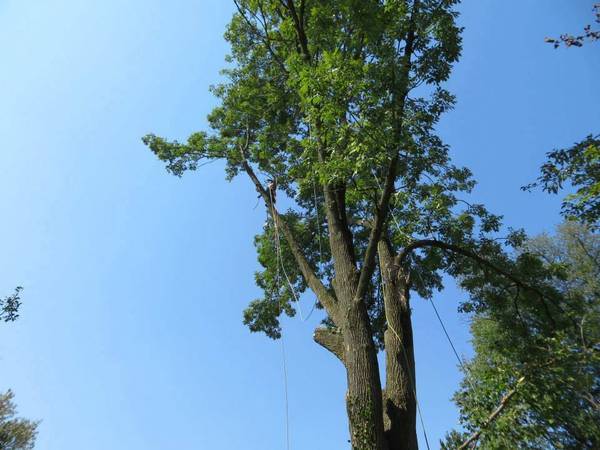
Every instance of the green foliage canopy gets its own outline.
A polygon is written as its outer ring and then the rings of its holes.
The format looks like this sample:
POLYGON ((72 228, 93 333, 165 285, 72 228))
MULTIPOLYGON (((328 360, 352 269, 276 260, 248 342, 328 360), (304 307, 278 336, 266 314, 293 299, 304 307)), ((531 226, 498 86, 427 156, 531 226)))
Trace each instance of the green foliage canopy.
POLYGON ((600 445, 600 235, 575 222, 567 222, 561 226, 555 236, 542 235, 526 242, 521 248, 520 258, 529 262, 522 272, 540 284, 550 285, 555 291, 553 299, 560 299, 559 310, 554 310, 555 323, 550 323, 539 301, 531 297, 517 296, 511 291, 487 293, 487 308, 475 313, 472 323, 472 331, 475 356, 467 365, 462 387, 455 398, 461 413, 461 423, 467 432, 450 434, 446 443, 448 448, 455 448, 471 433, 482 431, 479 441, 482 448, 491 449, 517 448, 528 449, 595 449, 600 445), (508 395, 512 397, 493 423, 488 423, 489 416, 508 395))
MULTIPOLYGON (((466 203, 460 196, 469 192, 475 184, 468 169, 452 165, 447 147, 433 130, 441 115, 453 107, 454 97, 442 87, 460 53, 461 43, 453 0, 400 1, 342 0, 285 2, 271 0, 241 0, 225 35, 232 48, 228 68, 223 71, 226 81, 212 88, 220 103, 208 117, 211 130, 194 133, 186 142, 171 141, 151 134, 142 139, 176 177, 214 159, 225 159, 228 179, 251 167, 263 184, 275 179, 290 208, 280 216, 292 231, 313 271, 332 294, 334 273, 322 187, 328 186, 342 206, 339 219, 345 223, 351 236, 353 258, 359 269, 367 248, 385 178, 391 162, 398 158, 389 208, 390 216, 384 235, 395 250, 425 237, 475 248, 482 254, 498 252, 499 245, 484 235, 499 230, 500 218, 488 212, 483 206, 466 203), (302 21, 301 34, 296 22, 302 21)), ((256 282, 265 296, 252 302, 243 317, 252 330, 279 337, 279 314, 294 315, 294 291, 300 294, 308 288, 286 239, 276 239, 273 220, 269 218, 262 233, 255 240, 262 271, 256 274, 256 282), (282 268, 291 282, 282 281, 282 268)), ((425 298, 441 286, 440 269, 461 273, 462 260, 436 248, 426 248, 408 258, 413 268, 412 287, 425 298)), ((381 342, 383 318, 380 277, 374 272, 367 297, 375 338, 381 342)))

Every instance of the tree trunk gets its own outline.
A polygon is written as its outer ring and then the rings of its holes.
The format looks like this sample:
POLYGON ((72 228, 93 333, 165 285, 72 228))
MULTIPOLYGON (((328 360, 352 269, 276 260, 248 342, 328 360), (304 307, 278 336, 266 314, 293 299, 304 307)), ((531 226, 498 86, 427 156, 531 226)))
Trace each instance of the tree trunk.
POLYGON ((346 400, 352 446, 352 450, 388 450, 384 432, 382 413, 382 394, 377 355, 373 341, 366 309, 363 302, 353 301, 346 311, 346 323, 343 330, 344 342, 344 362, 346 367, 348 388, 346 400))
POLYGON ((379 248, 380 264, 384 288, 384 302, 387 326, 384 336, 386 359, 386 382, 383 400, 384 427, 389 450, 418 450, 418 445, 416 431, 416 402, 415 367, 410 305, 409 300, 409 292, 405 276, 399 268, 394 266, 390 251, 385 243, 380 243, 379 248))
MULTIPOLYGON (((337 316, 338 328, 317 328, 314 335, 314 340, 339 358, 346 368, 348 389, 346 398, 351 440, 353 450, 417 450, 416 425, 416 403, 413 389, 414 377, 414 358, 411 319, 407 291, 396 271, 391 271, 392 277, 384 276, 384 296, 388 328, 385 333, 386 363, 386 389, 382 392, 376 351, 365 305, 363 301, 340 302, 340 312, 337 316)), ((386 267, 394 269, 386 261, 386 267)), ((343 290, 338 284, 338 292, 343 290)))
MULTIPOLYGON (((353 450, 388 450, 384 432, 382 412, 382 395, 380 375, 377 357, 377 350, 374 344, 367 308, 364 299, 360 298, 357 289, 359 277, 356 267, 354 248, 345 213, 344 186, 338 186, 334 189, 326 184, 324 190, 330 244, 336 275, 332 283, 338 299, 338 309, 334 321, 341 332, 343 345, 343 362, 346 368, 348 389, 346 399, 351 441, 353 450)), ((323 345, 333 351, 334 346, 323 345)))
POLYGON ((389 328, 385 332, 386 362, 386 384, 384 401, 384 419, 385 431, 389 446, 389 450, 418 450, 416 430, 416 405, 414 381, 415 379, 413 341, 410 313, 407 298, 400 318, 394 325, 394 332, 389 328), (395 325, 400 324, 399 330, 395 325))

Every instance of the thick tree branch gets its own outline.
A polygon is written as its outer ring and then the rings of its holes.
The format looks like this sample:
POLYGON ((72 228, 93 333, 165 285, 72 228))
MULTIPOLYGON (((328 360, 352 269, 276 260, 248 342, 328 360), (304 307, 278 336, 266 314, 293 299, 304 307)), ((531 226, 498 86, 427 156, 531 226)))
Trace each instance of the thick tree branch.
POLYGON ((441 241, 430 239, 427 239, 414 242, 404 248, 396 257, 396 264, 401 267, 405 262, 407 257, 414 251, 420 248, 429 247, 433 247, 451 251, 474 260, 480 264, 493 270, 511 281, 517 286, 530 291, 538 295, 545 310, 546 314, 554 327, 556 327, 556 323, 551 313, 545 300, 546 296, 541 290, 524 282, 519 278, 511 273, 472 251, 453 244, 449 244, 441 241))
POLYGON ((349 266, 341 270, 350 273, 350 266, 354 273, 356 266, 356 261, 355 252, 352 235, 349 228, 347 218, 345 200, 346 186, 341 184, 334 186, 326 184, 323 187, 325 201, 327 222, 330 229, 331 250, 333 254, 336 264, 345 263, 349 266), (340 254, 340 249, 343 254, 340 254))
POLYGON ((366 293, 369 283, 375 267, 375 258, 377 250, 377 246, 380 239, 385 221, 387 217, 389 202, 394 189, 394 183, 396 176, 396 168, 398 160, 397 154, 391 161, 377 212, 375 222, 370 234, 369 241, 365 254, 355 297, 356 300, 360 301, 366 293))
POLYGON ((396 266, 393 256, 393 252, 390 243, 387 239, 381 239, 378 246, 378 253, 380 260, 380 264, 381 270, 387 272, 383 274, 385 279, 391 282, 395 282, 397 273, 398 266, 396 266))
POLYGON ((515 387, 505 394, 502 398, 499 404, 495 410, 491 413, 482 425, 477 432, 474 433, 465 441, 461 445, 457 450, 464 450, 475 444, 480 437, 483 431, 489 427, 498 417, 507 406, 512 397, 516 394, 519 387, 525 380, 525 376, 523 376, 517 380, 515 387))
MULTIPOLYGON (((363 298, 366 292, 375 267, 375 258, 377 251, 377 247, 386 221, 389 213, 389 206, 391 197, 393 193, 398 169, 398 164, 400 151, 397 149, 389 164, 383 188, 377 208, 375 222, 370 234, 358 283, 355 299, 359 301, 363 298)), ((411 18, 411 22, 410 29, 407 35, 405 49, 403 57, 401 80, 403 84, 403 91, 399 100, 398 114, 398 126, 395 134, 398 139, 400 139, 406 98, 408 94, 408 88, 411 66, 411 59, 414 47, 416 36, 416 17, 418 13, 420 4, 419 0, 415 0, 411 18)))
POLYGON ((525 284, 516 277, 510 273, 472 251, 459 246, 432 239, 421 240, 415 241, 404 248, 396 257, 396 264, 400 266, 404 265, 409 255, 416 250, 427 247, 433 247, 451 251, 473 259, 481 264, 490 268, 504 276, 519 286, 523 286, 525 284))
MULTIPOLYGON (((330 249, 332 253, 336 277, 335 281, 343 281, 342 285, 336 284, 337 288, 343 285, 347 288, 353 289, 351 293, 345 292, 351 296, 353 296, 357 278, 355 249, 354 248, 353 237, 348 225, 345 207, 345 197, 346 187, 344 183, 339 183, 335 186, 329 183, 324 183, 323 188, 326 216, 329 232, 330 249)), ((325 160, 324 144, 319 140, 318 154, 319 162, 323 163, 325 160)), ((318 120, 317 127, 320 130, 320 123, 318 120)))
POLYGON ((245 171, 255 185, 256 189, 263 199, 273 217, 274 222, 285 238, 304 278, 309 286, 325 309, 331 319, 336 323, 338 311, 337 302, 318 277, 305 256, 294 236, 292 231, 287 224, 281 217, 275 206, 271 201, 269 193, 263 186, 246 159, 242 163, 245 171))
POLYGON ((334 354, 341 362, 345 364, 344 359, 344 355, 343 338, 342 334, 337 331, 336 330, 322 327, 320 327, 315 330, 313 337, 314 341, 334 354))

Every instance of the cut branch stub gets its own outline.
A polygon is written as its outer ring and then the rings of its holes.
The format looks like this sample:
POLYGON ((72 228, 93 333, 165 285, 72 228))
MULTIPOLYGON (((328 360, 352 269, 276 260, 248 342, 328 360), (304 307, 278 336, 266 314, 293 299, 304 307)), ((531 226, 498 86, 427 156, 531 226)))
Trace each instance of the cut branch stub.
POLYGON ((324 327, 320 327, 315 330, 313 337, 314 341, 334 354, 341 362, 345 364, 344 359, 344 354, 343 339, 342 335, 338 330, 324 327))

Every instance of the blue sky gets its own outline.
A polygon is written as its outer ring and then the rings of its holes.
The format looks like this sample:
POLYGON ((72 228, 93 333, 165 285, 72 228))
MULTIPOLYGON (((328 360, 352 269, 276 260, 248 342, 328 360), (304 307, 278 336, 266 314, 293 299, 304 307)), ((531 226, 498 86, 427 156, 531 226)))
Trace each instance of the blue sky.
MULTIPOLYGON (((24 286, 22 316, 16 324, 0 324, 0 390, 14 388, 21 414, 41 420, 38 450, 284 449, 285 443, 281 345, 260 335, 251 335, 241 322, 241 310, 257 293, 252 280, 257 264, 251 240, 264 221, 264 208, 254 209, 257 195, 245 178, 226 184, 221 166, 214 164, 180 180, 170 176, 141 143, 140 137, 150 131, 178 139, 206 126, 205 116, 214 104, 207 87, 217 81, 227 48, 221 36, 233 6, 225 0, 48 0, 42 1, 0 0, 0 211, 0 293, 9 294, 17 283, 24 286)), ((543 43, 544 36, 579 30, 592 20, 590 0, 500 2, 489 0, 468 1, 461 6, 465 53, 448 86, 458 97, 458 106, 440 123, 440 132, 451 146, 455 162, 471 167, 480 183, 472 197, 505 216, 506 223, 533 233, 549 230, 559 221, 557 198, 523 193, 518 188, 533 179, 545 152, 599 131, 600 116, 598 83, 600 44, 558 51, 543 43)), ((344 406, 345 376, 339 363, 310 339, 318 316, 305 323, 293 319, 285 323, 292 449, 348 449, 344 406)), ((419 396, 432 449, 458 418, 450 399, 459 379, 455 362, 429 304, 415 300, 414 311, 419 396)), ((435 300, 461 353, 469 354, 467 320, 455 312, 463 294, 451 286, 435 300)))

